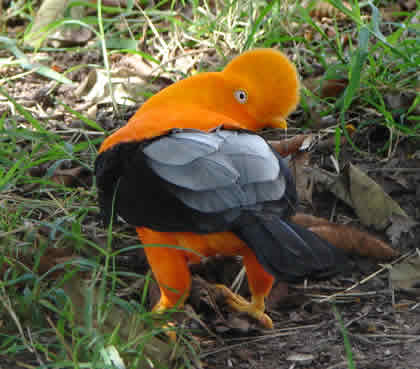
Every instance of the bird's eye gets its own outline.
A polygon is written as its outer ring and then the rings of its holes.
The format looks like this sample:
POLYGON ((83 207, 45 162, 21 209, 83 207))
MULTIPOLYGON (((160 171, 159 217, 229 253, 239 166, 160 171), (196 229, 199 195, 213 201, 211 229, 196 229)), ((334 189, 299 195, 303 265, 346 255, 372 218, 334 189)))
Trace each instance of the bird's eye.
POLYGON ((247 92, 245 90, 239 89, 234 92, 234 95, 237 101, 241 104, 243 104, 247 102, 248 98, 247 92))

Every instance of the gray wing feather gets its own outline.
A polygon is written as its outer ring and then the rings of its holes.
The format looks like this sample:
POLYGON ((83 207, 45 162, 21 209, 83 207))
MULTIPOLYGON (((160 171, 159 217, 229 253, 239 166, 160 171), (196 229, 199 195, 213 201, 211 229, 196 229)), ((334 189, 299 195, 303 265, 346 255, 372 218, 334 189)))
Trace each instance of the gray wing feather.
POLYGON ((206 213, 226 211, 230 209, 254 207, 261 202, 278 200, 284 195, 286 188, 286 181, 280 169, 278 160, 267 143, 260 137, 254 134, 242 133, 220 129, 209 133, 193 130, 187 130, 179 132, 173 132, 166 136, 149 144, 144 150, 147 162, 154 172, 168 183, 168 189, 178 197, 183 203, 192 208, 206 213))
MULTIPOLYGON (((171 183, 184 188, 195 191, 203 191, 228 186, 236 182, 241 175, 234 166, 229 158, 217 152, 211 154, 197 158, 183 165, 177 165, 163 164, 159 161, 149 160, 148 163, 153 170, 162 178, 171 183)), ((176 152, 172 155, 178 155, 176 152)))
POLYGON ((224 138, 216 135, 209 136, 207 133, 199 131, 195 131, 195 133, 189 132, 192 130, 187 130, 185 131, 180 131, 168 136, 163 137, 149 145, 143 150, 144 152, 149 158, 164 164, 173 165, 184 165, 196 159, 217 151, 224 138))

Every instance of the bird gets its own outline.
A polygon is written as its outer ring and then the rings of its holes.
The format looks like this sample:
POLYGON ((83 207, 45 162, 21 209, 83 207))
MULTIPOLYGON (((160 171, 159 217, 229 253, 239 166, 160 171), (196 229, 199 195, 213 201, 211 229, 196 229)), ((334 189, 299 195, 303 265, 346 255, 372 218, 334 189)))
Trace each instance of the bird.
POLYGON ((223 285, 217 285, 231 309, 246 313, 268 329, 274 328, 272 320, 265 311, 265 301, 276 279, 285 282, 296 282, 308 277, 323 277, 337 272, 346 260, 344 253, 325 240, 291 220, 298 202, 294 179, 285 161, 257 132, 264 128, 287 128, 286 118, 297 108, 299 100, 299 77, 295 66, 282 51, 270 48, 248 50, 234 58, 221 71, 199 73, 168 86, 147 100, 129 120, 127 124, 106 138, 100 147, 94 168, 100 209, 105 224, 109 224, 116 216, 135 227, 161 294, 152 311, 162 312, 173 307, 182 307, 189 295, 191 287, 189 264, 199 262, 202 258, 217 255, 241 255, 246 272, 251 296, 250 302, 223 285))

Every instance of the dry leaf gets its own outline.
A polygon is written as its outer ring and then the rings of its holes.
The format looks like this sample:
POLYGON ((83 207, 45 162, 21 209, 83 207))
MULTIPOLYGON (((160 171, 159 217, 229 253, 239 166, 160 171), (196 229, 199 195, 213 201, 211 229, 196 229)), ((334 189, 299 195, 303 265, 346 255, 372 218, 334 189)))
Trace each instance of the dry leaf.
POLYGON ((309 166, 310 156, 310 152, 304 151, 300 152, 297 152, 294 156, 289 162, 289 166, 294 176, 298 197, 301 202, 306 202, 312 205, 313 184, 314 182, 312 176, 307 174, 304 168, 309 166))
POLYGON ((392 245, 397 245, 403 233, 409 233, 411 229, 419 223, 410 218, 396 214, 391 216, 392 225, 386 230, 386 232, 391 241, 392 245))
POLYGON ((136 73, 125 67, 122 67, 112 71, 109 78, 107 71, 102 69, 97 69, 91 70, 86 78, 81 83, 75 92, 76 96, 82 97, 88 102, 93 104, 104 103, 111 103, 112 101, 109 83, 111 83, 115 100, 117 104, 126 105, 134 105, 140 100, 144 100, 143 96, 146 90, 145 87, 146 83, 145 80, 136 73))
POLYGON ((30 33, 28 33, 24 39, 25 43, 35 48, 39 48, 44 40, 45 33, 42 31, 44 27, 47 27, 51 23, 62 17, 65 9, 67 5, 68 0, 44 0, 35 17, 30 33))
POLYGON ((383 7, 379 9, 382 16, 383 21, 389 22, 396 21, 401 19, 401 15, 397 14, 398 13, 402 11, 401 6, 397 3, 393 4, 391 4, 387 7, 383 7))
POLYGON ((396 214, 408 218, 408 216, 402 208, 387 194, 383 190, 379 185, 357 167, 351 164, 345 168, 347 168, 346 172, 349 182, 349 190, 353 206, 362 223, 368 226, 373 225, 377 230, 382 230, 391 223, 391 216, 396 214))
POLYGON ((392 266, 390 270, 390 278, 393 288, 398 289, 411 289, 416 288, 420 292, 420 255, 415 255, 415 256, 408 258, 401 262, 397 264, 392 266))
MULTIPOLYGON (((334 7, 334 6, 327 2, 322 1, 318 1, 314 7, 315 8, 312 8, 310 12, 310 16, 316 19, 322 21, 324 17, 325 18, 335 18, 338 20, 342 20, 347 19, 347 16, 338 9, 334 7)), ((350 5, 348 3, 344 2, 343 1, 343 5, 350 10, 352 9, 350 5)))
POLYGON ((334 194, 341 200, 350 206, 353 206, 352 201, 348 187, 348 184, 342 176, 330 172, 320 168, 312 167, 305 167, 305 172, 311 173, 314 182, 321 185, 334 194))
POLYGON ((336 224, 332 224, 328 225, 309 227, 310 230, 337 247, 352 253, 373 258, 377 260, 389 260, 397 256, 398 252, 389 247, 386 243, 368 234, 349 226, 336 224))
POLYGON ((315 358, 315 356, 311 354, 303 353, 292 353, 285 359, 288 361, 298 362, 303 365, 306 365, 311 363, 315 358))
POLYGON ((345 225, 331 223, 325 219, 305 214, 298 213, 291 217, 292 221, 310 230, 333 245, 348 252, 372 258, 378 260, 388 260, 397 256, 398 252, 394 250, 384 242, 374 237, 367 233, 360 231, 356 228, 345 225))
POLYGON ((304 79, 303 82, 304 86, 314 94, 319 96, 323 98, 331 98, 340 96, 347 86, 349 82, 347 78, 325 79, 325 76, 318 76, 316 77, 309 77, 304 79))
POLYGON ((328 98, 337 97, 341 95, 341 94, 346 88, 349 82, 347 78, 344 78, 340 79, 329 79, 324 81, 321 88, 321 92, 320 96, 323 98, 328 98))
POLYGON ((91 186, 92 182, 92 174, 87 168, 81 167, 74 167, 76 168, 64 169, 56 169, 54 173, 51 178, 51 182, 52 181, 56 183, 61 184, 67 187, 78 187, 80 186, 87 187, 91 186))
POLYGON ((268 141, 274 150, 278 152, 281 156, 286 157, 289 155, 294 154, 299 150, 305 150, 311 146, 313 140, 312 135, 297 135, 292 138, 278 141, 268 141))
POLYGON ((321 184, 354 209, 363 224, 367 226, 372 226, 378 230, 382 230, 388 226, 392 221, 392 215, 396 214, 404 217, 408 217, 404 210, 387 194, 383 190, 376 182, 354 165, 349 164, 344 169, 339 176, 318 168, 305 168, 306 171, 311 173, 316 183, 321 184))

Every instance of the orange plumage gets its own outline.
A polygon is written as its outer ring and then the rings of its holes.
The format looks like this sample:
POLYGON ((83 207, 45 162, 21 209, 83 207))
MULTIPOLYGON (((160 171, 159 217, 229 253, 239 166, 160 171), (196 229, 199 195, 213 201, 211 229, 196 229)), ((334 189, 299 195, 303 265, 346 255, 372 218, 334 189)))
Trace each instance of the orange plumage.
POLYGON ((249 313, 269 329, 273 326, 271 320, 265 313, 264 299, 270 292, 275 276, 285 280, 294 280, 310 274, 333 270, 342 261, 340 253, 333 247, 313 234, 290 222, 296 200, 294 183, 281 158, 258 136, 244 131, 254 131, 267 127, 286 127, 285 119, 295 108, 299 99, 299 84, 296 69, 283 54, 272 49, 257 49, 243 54, 232 60, 222 72, 200 74, 171 85, 148 100, 125 125, 103 142, 95 167, 101 206, 105 219, 109 221, 113 203, 115 212, 134 225, 143 244, 149 263, 161 290, 161 299, 153 310, 158 311, 183 303, 189 294, 191 279, 187 263, 200 261, 200 256, 225 255, 242 255, 253 300, 248 302, 221 285, 228 302, 235 309, 249 313), (171 247, 147 247, 148 244, 182 246, 183 250, 171 247))

